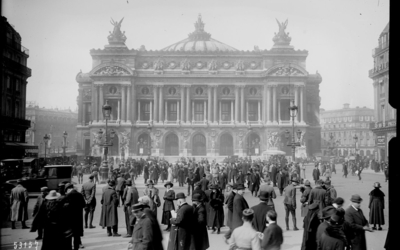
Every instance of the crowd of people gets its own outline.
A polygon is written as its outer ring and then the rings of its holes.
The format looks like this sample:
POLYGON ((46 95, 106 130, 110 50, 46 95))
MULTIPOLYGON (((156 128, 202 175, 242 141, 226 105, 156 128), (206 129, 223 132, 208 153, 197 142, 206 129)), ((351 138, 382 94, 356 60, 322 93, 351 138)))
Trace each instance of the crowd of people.
MULTIPOLYGON (((355 193, 350 200, 351 204, 347 209, 343 209, 344 199, 339 197, 331 181, 331 175, 336 172, 335 165, 316 162, 313 176, 315 188, 305 176, 305 165, 301 163, 288 162, 284 156, 273 156, 267 160, 253 160, 249 158, 226 158, 223 163, 209 162, 206 158, 199 161, 187 158, 172 164, 162 159, 129 160, 120 164, 119 168, 111 168, 108 182, 102 189, 100 225, 109 237, 120 237, 118 230, 118 208, 122 206, 125 216, 126 234, 122 237, 129 238, 130 249, 163 249, 161 229, 157 217, 157 209, 162 209, 161 224, 166 226, 164 230, 169 231, 168 250, 204 250, 210 248, 208 230, 213 234, 221 234, 221 227, 228 226, 230 230, 223 236, 230 249, 280 249, 283 242, 283 230, 277 223, 277 213, 274 202, 278 194, 284 196, 285 222, 286 230, 298 230, 296 214, 296 197, 299 190, 303 232, 303 239, 301 249, 366 249, 365 231, 381 230, 384 223, 384 194, 380 189, 380 184, 376 182, 370 194, 369 209, 369 222, 359 207, 363 199, 355 193), (246 190, 259 199, 259 205, 250 208, 244 196, 246 190), (143 176, 146 187, 142 194, 138 192, 135 182, 139 175, 143 176), (173 188, 175 183, 181 187, 187 185, 187 193, 175 193, 173 188), (165 190, 160 190, 154 186, 160 181, 164 184, 165 190), (187 199, 191 199, 192 205, 187 204, 187 199), (289 221, 292 217, 291 228, 289 221)), ((58 192, 43 187, 34 210, 31 231, 38 231, 38 239, 43 239, 43 249, 79 249, 82 245, 83 230, 93 228, 93 216, 97 203, 95 196, 99 172, 99 167, 94 163, 88 182, 84 183, 80 191, 71 183, 61 183, 58 192), (82 220, 72 219, 78 217, 82 220)), ((23 221, 22 228, 29 228, 24 224, 28 217, 24 208, 27 203, 26 189, 19 184, 12 192, 12 227, 15 228, 15 221, 23 221)), ((82 165, 76 165, 75 171, 81 184, 80 172, 82 165)))

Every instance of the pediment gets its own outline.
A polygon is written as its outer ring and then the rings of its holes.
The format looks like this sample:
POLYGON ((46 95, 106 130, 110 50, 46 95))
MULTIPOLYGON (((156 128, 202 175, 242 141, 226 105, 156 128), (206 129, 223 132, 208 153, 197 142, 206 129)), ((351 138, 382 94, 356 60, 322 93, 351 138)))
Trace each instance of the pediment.
POLYGON ((130 76, 134 75, 134 73, 129 67, 124 64, 116 62, 111 61, 111 62, 101 64, 92 69, 90 73, 91 76, 130 76))
POLYGON ((277 64, 279 65, 274 65, 274 66, 267 70, 266 75, 271 76, 308 76, 308 72, 302 67, 298 65, 293 64, 287 65, 289 64, 277 64))

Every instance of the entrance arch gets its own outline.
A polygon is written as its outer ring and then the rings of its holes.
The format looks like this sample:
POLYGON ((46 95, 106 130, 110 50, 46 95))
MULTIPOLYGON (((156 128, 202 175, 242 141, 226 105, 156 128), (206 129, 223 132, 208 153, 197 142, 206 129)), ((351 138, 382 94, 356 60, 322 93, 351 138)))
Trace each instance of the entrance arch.
POLYGON ((260 144, 260 137, 257 133, 253 132, 252 132, 248 135, 246 143, 247 147, 247 154, 250 155, 260 155, 261 151, 260 144))
POLYGON ((233 144, 233 138, 230 134, 226 133, 220 137, 220 144, 219 155, 228 156, 234 155, 233 144))
POLYGON ((201 134, 198 134, 194 136, 192 142, 192 155, 197 156, 202 156, 206 155, 206 140, 205 136, 201 134))
POLYGON ((172 133, 168 135, 167 136, 165 139, 165 149, 164 154, 168 156, 174 156, 179 155, 179 140, 176 134, 172 133))
POLYGON ((113 145, 109 147, 108 148, 108 155, 113 156, 119 156, 119 138, 117 134, 115 134, 115 135, 112 142, 113 145))
POLYGON ((141 135, 140 135, 138 139, 137 148, 137 154, 140 155, 150 155, 151 149, 151 139, 149 135, 145 133, 141 135))

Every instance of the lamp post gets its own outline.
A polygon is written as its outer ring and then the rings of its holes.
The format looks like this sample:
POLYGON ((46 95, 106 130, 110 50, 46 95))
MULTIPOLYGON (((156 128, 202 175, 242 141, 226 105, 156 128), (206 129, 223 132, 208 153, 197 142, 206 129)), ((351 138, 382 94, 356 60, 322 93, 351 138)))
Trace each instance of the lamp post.
POLYGON ((355 149, 354 154, 356 157, 357 153, 357 146, 358 138, 356 134, 355 134, 353 138, 355 143, 355 149))
POLYGON ((148 151, 149 151, 148 155, 151 156, 152 144, 152 139, 151 135, 152 127, 150 123, 148 123, 147 128, 149 134, 150 140, 148 147, 148 151))
POLYGON ((65 162, 66 153, 66 149, 68 145, 67 144, 67 140, 66 142, 68 135, 68 134, 65 130, 63 133, 63 143, 62 147, 63 151, 63 158, 65 159, 63 159, 65 162))
POLYGON ((331 156, 333 155, 334 143, 334 137, 333 133, 330 133, 329 137, 330 139, 329 145, 330 155, 331 156))
POLYGON ((251 126, 251 123, 249 123, 248 128, 248 143, 247 141, 248 146, 247 149, 248 153, 247 151, 248 156, 251 156, 251 138, 250 140, 251 133, 253 129, 251 126))
POLYGON ((44 159, 46 165, 46 152, 47 144, 50 138, 48 134, 45 134, 44 139, 43 137, 44 144, 45 154, 44 159))
POLYGON ((101 176, 101 180, 100 183, 105 183, 108 177, 108 172, 109 172, 107 156, 108 154, 108 147, 110 146, 114 146, 112 142, 115 134, 115 130, 111 130, 110 137, 111 137, 109 142, 108 137, 108 120, 110 119, 112 108, 107 102, 102 106, 103 116, 106 122, 105 127, 105 139, 103 142, 103 132, 101 128, 98 133, 101 140, 102 140, 100 146, 104 148, 104 158, 102 167, 100 169, 101 176))
MULTIPOLYGON (((292 98, 291 102, 291 106, 289 108, 290 116, 292 120, 292 141, 286 145, 292 148, 292 160, 295 161, 295 148, 300 146, 300 142, 296 142, 295 139, 295 129, 294 125, 295 117, 297 116, 298 108, 295 104, 294 106, 294 101, 292 98)), ((299 128, 297 132, 296 132, 298 139, 299 140, 300 140, 302 132, 299 128)), ((289 130, 286 130, 286 139, 289 140, 290 136, 290 134, 289 130)))

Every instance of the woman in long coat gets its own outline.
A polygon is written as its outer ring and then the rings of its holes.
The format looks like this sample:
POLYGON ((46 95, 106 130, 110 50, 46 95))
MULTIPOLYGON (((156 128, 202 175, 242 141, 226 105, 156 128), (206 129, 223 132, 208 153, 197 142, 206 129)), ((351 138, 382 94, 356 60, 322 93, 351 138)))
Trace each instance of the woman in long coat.
POLYGON ((223 224, 224 220, 224 214, 223 207, 224 197, 218 186, 219 185, 213 185, 209 188, 213 191, 210 195, 210 213, 208 217, 209 222, 208 223, 209 226, 212 227, 213 231, 212 233, 214 233, 216 228, 217 230, 217 234, 221 233, 220 232, 220 228, 224 226, 223 224))
POLYGON ((277 186, 279 190, 280 194, 281 197, 283 193, 283 191, 284 187, 285 189, 284 183, 285 185, 285 176, 282 172, 282 170, 278 170, 280 171, 276 174, 276 180, 277 186))
POLYGON ((164 200, 163 211, 161 223, 168 226, 165 231, 169 231, 171 229, 171 225, 170 220, 172 218, 171 213, 171 211, 175 209, 174 204, 175 197, 175 193, 173 189, 172 191, 173 183, 169 182, 166 182, 164 186, 167 188, 163 198, 164 200))
POLYGON ((369 210, 370 208, 369 220, 369 224, 370 224, 374 225, 372 229, 376 230, 377 229, 376 225, 378 225, 378 230, 382 230, 381 224, 382 225, 386 224, 385 223, 384 216, 384 209, 385 205, 384 198, 385 194, 380 190, 380 184, 381 183, 377 182, 374 185, 374 190, 371 191, 369 195, 370 195, 369 210))

